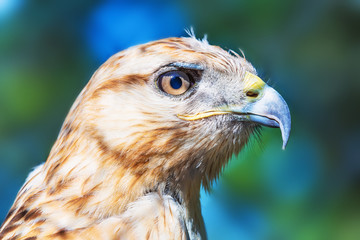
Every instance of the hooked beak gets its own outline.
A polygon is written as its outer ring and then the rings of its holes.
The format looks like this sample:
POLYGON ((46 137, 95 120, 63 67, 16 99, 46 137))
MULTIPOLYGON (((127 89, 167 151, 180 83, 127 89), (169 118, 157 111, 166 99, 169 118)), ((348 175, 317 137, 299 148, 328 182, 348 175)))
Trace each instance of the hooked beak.
POLYGON ((257 123, 266 126, 276 128, 280 128, 282 135, 283 144, 282 148, 285 149, 290 135, 291 125, 291 118, 288 106, 280 94, 272 88, 267 85, 258 77, 252 73, 246 72, 244 79, 244 90, 246 93, 248 99, 248 103, 242 106, 238 105, 228 106, 218 108, 203 112, 197 113, 193 115, 178 115, 179 118, 190 121, 204 118, 216 115, 231 114, 235 116, 240 121, 248 121, 257 123))
POLYGON ((230 109, 229 110, 243 121, 249 121, 261 124, 262 125, 275 128, 280 128, 282 134, 283 144, 282 148, 285 149, 290 135, 291 125, 291 118, 290 114, 289 109, 286 103, 279 93, 269 86, 265 86, 263 90, 263 96, 257 101, 248 104, 244 107, 240 107, 235 106, 230 109))

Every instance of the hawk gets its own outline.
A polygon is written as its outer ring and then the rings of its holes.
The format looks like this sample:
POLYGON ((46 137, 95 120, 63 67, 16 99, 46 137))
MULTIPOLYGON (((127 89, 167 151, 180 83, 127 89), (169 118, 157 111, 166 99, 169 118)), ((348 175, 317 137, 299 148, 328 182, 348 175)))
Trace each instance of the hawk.
POLYGON ((0 239, 24 239, 28 240, 43 239, 207 239, 200 204, 200 188, 209 189, 212 181, 218 177, 222 169, 232 155, 237 154, 247 142, 251 134, 258 132, 261 125, 281 128, 284 148, 288 140, 291 123, 289 109, 281 96, 258 77, 255 69, 247 60, 235 53, 209 44, 206 39, 201 40, 191 37, 169 38, 129 48, 110 57, 93 75, 72 106, 46 162, 32 171, 17 196, 0 230, 0 239))

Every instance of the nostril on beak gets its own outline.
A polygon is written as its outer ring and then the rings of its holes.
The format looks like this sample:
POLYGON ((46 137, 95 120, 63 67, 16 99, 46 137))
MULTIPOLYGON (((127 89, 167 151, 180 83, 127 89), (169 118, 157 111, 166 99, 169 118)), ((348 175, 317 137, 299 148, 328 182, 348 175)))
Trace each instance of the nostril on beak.
POLYGON ((259 93, 257 90, 249 90, 251 91, 247 91, 246 94, 247 97, 255 98, 258 97, 259 93))

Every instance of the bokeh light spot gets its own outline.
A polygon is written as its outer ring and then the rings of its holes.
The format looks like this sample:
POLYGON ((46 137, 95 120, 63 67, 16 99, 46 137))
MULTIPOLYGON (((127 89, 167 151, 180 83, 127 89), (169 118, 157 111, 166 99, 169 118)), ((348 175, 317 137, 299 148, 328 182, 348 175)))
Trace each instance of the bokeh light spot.
POLYGON ((86 38, 92 51, 100 61, 104 61, 109 57, 115 53, 133 45, 144 43, 162 38, 174 36, 180 36, 185 28, 189 26, 185 22, 185 15, 177 6, 165 1, 158 1, 150 4, 144 2, 140 5, 137 1, 131 2, 124 2, 108 1, 94 10, 90 17, 87 28, 86 38))
POLYGON ((21 5, 21 0, 0 0, 0 21, 14 13, 17 8, 21 5))

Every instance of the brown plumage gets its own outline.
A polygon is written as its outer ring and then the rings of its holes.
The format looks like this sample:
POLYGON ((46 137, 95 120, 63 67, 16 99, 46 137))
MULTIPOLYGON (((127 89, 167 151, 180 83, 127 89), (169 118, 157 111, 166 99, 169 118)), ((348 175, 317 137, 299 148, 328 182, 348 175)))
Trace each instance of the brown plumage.
POLYGON ((130 48, 114 55, 97 70, 72 107, 46 162, 35 169, 26 180, 0 230, 1 239, 200 239, 207 239, 200 206, 199 193, 201 184, 208 190, 212 180, 216 179, 232 154, 237 154, 246 143, 250 135, 259 128, 259 124, 281 128, 285 146, 290 132, 290 115, 285 102, 277 93, 258 78, 251 64, 236 54, 227 52, 218 47, 209 45, 206 40, 198 41, 194 37, 184 38, 169 38, 130 48))

